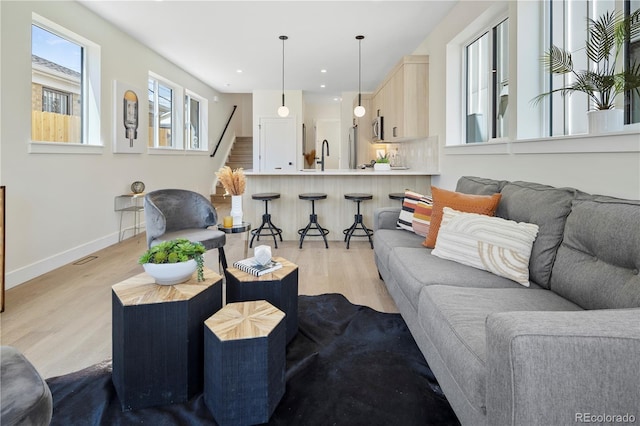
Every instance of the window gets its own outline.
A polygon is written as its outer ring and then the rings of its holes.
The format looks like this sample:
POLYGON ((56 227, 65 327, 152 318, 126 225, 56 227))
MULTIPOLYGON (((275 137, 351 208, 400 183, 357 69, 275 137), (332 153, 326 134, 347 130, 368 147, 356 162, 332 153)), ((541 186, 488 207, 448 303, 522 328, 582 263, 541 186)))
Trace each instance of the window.
POLYGON ((42 87, 42 111, 66 115, 71 115, 72 107, 70 102, 72 95, 71 93, 58 91, 47 87, 42 87))
POLYGON ((82 137, 82 119, 83 47, 37 25, 32 26, 32 140, 50 142, 62 142, 81 143, 82 137))
POLYGON ((172 83, 157 76, 150 74, 148 81, 149 123, 149 137, 148 146, 154 148, 163 148, 182 149, 181 142, 182 138, 179 132, 175 132, 175 125, 180 121, 181 115, 181 110, 179 104, 175 100, 181 98, 181 89, 172 83))
POLYGON ((185 96, 185 135, 184 137, 186 149, 195 150, 208 150, 206 125, 207 113, 207 103, 206 99, 202 98, 195 94, 187 90, 185 96))
MULTIPOLYGON (((627 107, 625 111, 625 123, 640 123, 640 96, 636 93, 633 92, 625 94, 625 106, 627 107)), ((628 40, 625 49, 626 60, 625 65, 628 69, 633 66, 640 67, 640 33, 636 33, 628 40)), ((629 15, 640 8, 640 0, 625 1, 625 12, 626 16, 631 16, 629 15)))
POLYGON ((66 152, 102 152, 95 148, 89 149, 90 144, 101 148, 100 125, 100 46, 36 14, 32 14, 32 33, 31 52, 32 68, 31 123, 32 121, 30 152, 37 153, 66 152), (73 146, 86 145, 78 151, 73 146))
MULTIPOLYGON (((548 2, 545 27, 546 35, 545 46, 557 45, 571 53, 575 70, 587 69, 590 65, 585 51, 585 41, 587 37, 587 18, 596 19, 607 11, 612 12, 616 11, 628 15, 640 7, 640 0, 626 0, 619 2, 612 0, 583 0, 577 1, 553 0, 548 2)), ((573 93, 569 96, 562 96, 559 92, 552 95, 546 106, 548 136, 569 135, 587 133, 588 124, 585 112, 590 109, 589 100, 584 93, 573 93)), ((640 122, 640 103, 637 95, 629 92, 623 96, 619 96, 617 102, 619 109, 624 102, 625 109, 625 124, 640 122)), ((623 50, 625 55, 624 66, 628 68, 636 61, 640 61, 640 35, 636 35, 626 42, 623 50)), ((572 83, 574 76, 570 73, 563 75, 546 75, 545 90, 562 87, 572 83)))
POLYGON ((491 139, 506 137, 508 121, 508 21, 504 20, 465 46, 466 95, 465 99, 466 121, 466 143, 485 142, 491 139))

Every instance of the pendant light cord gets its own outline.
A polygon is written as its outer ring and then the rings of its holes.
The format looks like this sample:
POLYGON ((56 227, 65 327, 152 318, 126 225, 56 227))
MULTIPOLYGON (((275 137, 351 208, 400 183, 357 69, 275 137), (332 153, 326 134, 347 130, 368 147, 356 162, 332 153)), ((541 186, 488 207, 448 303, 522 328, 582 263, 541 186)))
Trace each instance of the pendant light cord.
POLYGON ((361 42, 364 37, 363 35, 359 35, 355 37, 358 41, 359 43, 359 51, 358 60, 359 66, 358 71, 359 69, 358 76, 358 106, 361 106, 361 42))
POLYGON ((282 106, 285 106, 285 94, 284 90, 285 72, 285 42, 288 38, 289 37, 282 35, 284 36, 279 36, 282 41, 282 106))
POLYGON ((359 96, 358 105, 361 106, 361 40, 363 40, 359 38, 359 96))

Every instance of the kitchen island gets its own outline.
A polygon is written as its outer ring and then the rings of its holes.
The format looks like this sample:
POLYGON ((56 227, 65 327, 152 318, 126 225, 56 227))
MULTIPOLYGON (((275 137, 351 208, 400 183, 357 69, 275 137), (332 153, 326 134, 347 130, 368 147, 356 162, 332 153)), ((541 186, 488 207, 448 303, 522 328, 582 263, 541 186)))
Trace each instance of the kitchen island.
MULTIPOLYGON (((388 193, 403 192, 406 188, 421 193, 430 193, 431 176, 439 173, 408 169, 404 170, 378 171, 368 169, 328 169, 324 171, 312 169, 286 171, 286 170, 263 172, 245 171, 247 185, 243 198, 243 220, 251 222, 254 230, 260 225, 264 211, 264 202, 251 199, 252 194, 268 192, 279 192, 282 198, 269 202, 269 212, 275 225, 283 229, 283 240, 299 240, 298 229, 303 228, 307 225, 311 211, 311 202, 298 199, 299 194, 310 192, 327 193, 327 199, 315 202, 315 207, 319 223, 331 232, 326 237, 332 241, 344 241, 343 229, 348 228, 353 222, 356 211, 356 202, 345 200, 344 193, 371 193, 374 200, 361 202, 361 212, 368 227, 373 227, 372 219, 374 209, 379 207, 400 206, 400 201, 389 199, 388 193)), ((273 238, 263 236, 259 242, 254 241, 254 246, 264 244, 273 246, 273 238)), ((321 237, 315 238, 306 237, 305 241, 322 241, 321 237)), ((352 242, 367 239, 359 239, 352 242)))

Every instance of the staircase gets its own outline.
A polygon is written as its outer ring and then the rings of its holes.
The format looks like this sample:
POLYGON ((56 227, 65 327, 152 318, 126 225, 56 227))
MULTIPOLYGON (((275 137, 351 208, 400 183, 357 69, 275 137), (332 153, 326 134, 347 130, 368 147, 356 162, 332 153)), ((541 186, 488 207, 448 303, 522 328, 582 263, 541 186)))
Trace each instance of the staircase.
MULTIPOLYGON (((253 169, 253 137, 236 137, 226 162, 225 165, 233 169, 241 168, 246 169, 253 169)), ((211 194, 211 202, 215 205, 227 202, 230 202, 230 197, 224 198, 225 191, 223 186, 219 183, 216 186, 216 190, 215 194, 211 194)))

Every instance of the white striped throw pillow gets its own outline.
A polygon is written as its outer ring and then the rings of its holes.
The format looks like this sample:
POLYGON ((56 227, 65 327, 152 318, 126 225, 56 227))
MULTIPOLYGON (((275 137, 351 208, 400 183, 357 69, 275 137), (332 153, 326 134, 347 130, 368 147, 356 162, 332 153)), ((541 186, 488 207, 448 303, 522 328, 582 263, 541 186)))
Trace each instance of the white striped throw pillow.
POLYGON ((432 255, 491 272, 514 281, 529 288, 529 261, 533 244, 539 229, 538 225, 472 213, 463 213, 445 206, 442 221, 435 247, 432 251, 432 255))
POLYGON ((404 199, 402 205, 399 218, 397 222, 397 228, 407 230, 413 232, 412 222, 415 208, 417 204, 424 196, 421 194, 408 190, 406 190, 404 199))

